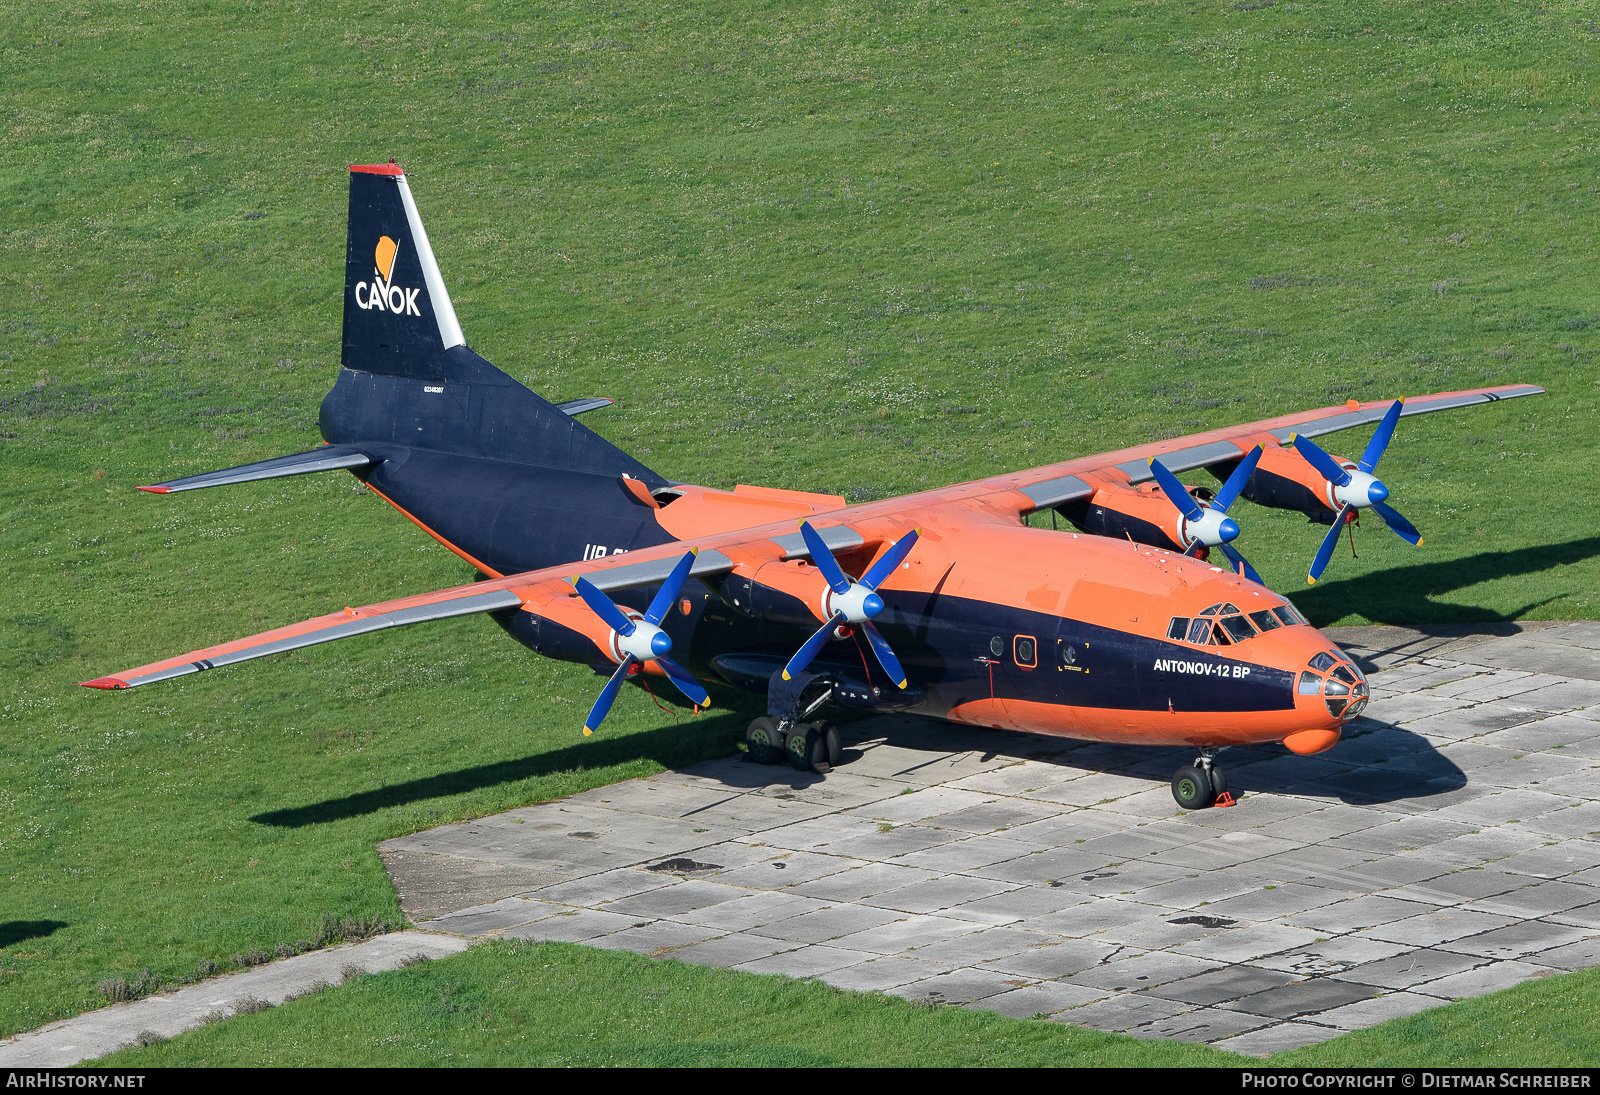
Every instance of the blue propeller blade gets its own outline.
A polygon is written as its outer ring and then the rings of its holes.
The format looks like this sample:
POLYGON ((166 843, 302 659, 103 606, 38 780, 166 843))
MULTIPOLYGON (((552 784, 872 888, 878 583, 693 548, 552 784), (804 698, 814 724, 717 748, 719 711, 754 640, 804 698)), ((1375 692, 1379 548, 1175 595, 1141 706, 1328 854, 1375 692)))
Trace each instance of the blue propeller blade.
POLYGON ((835 615, 810 637, 790 660, 783 670, 783 680, 789 680, 806 668, 825 645, 831 632, 845 620, 845 616, 841 613, 835 615))
POLYGON ((863 576, 860 584, 873 591, 897 568, 918 540, 920 530, 913 530, 894 543, 868 570, 863 576))
POLYGON ((1223 552, 1235 566, 1235 571, 1250 580, 1259 584, 1263 584, 1259 575, 1243 556, 1229 544, 1225 543, 1220 545, 1223 552))
POLYGON ((1293 444, 1301 454, 1323 477, 1336 486, 1346 486, 1351 480, 1350 474, 1327 454, 1308 439, 1300 435, 1294 435, 1293 444))
POLYGON ((842 595, 849 590, 851 583, 837 563, 826 543, 818 533, 803 519, 799 525, 801 534, 810 552, 812 561, 819 569, 835 594, 842 595))
POLYGON ((1170 471, 1158 459, 1150 458, 1149 468, 1158 485, 1184 518, 1193 521, 1198 520, 1202 515, 1201 507, 1170 471))
POLYGON ((908 683, 906 676, 892 649, 871 621, 865 621, 861 625, 876 656, 886 673, 888 673, 898 688, 905 689, 908 683))
POLYGON ((1404 539, 1415 546, 1420 546, 1423 542, 1420 533, 1413 525, 1393 508, 1382 502, 1374 502, 1371 507, 1377 512, 1391 530, 1404 539))
POLYGON ((680 559, 661 587, 645 615, 645 619, 652 624, 659 625, 671 608, 688 575, 699 549, 692 549, 680 559))
POLYGON ((678 689, 685 697, 698 706, 707 706, 709 702, 709 695, 699 683, 681 666, 668 656, 660 654, 655 660, 678 689))
POLYGON ((592 708, 584 726, 584 735, 590 735, 597 730, 609 712, 626 677, 635 660, 631 655, 626 655, 603 689, 592 708))
POLYGON ((1403 400, 1397 400, 1389 408, 1363 453, 1358 463, 1358 469, 1363 472, 1373 474, 1392 437, 1403 407, 1403 400))
POLYGON ((1253 473, 1263 453, 1263 446, 1257 445, 1239 464, 1210 504, 1211 508, 1226 513, 1242 491, 1253 473))
POLYGON ((1322 574, 1345 526, 1348 514, 1352 508, 1347 504, 1340 508, 1316 555, 1308 575, 1308 584, 1313 584, 1322 574))
POLYGON ((585 577, 580 576, 569 579, 579 594, 602 621, 615 632, 624 637, 631 636, 636 629, 636 624, 618 608, 607 595, 594 586, 585 577))

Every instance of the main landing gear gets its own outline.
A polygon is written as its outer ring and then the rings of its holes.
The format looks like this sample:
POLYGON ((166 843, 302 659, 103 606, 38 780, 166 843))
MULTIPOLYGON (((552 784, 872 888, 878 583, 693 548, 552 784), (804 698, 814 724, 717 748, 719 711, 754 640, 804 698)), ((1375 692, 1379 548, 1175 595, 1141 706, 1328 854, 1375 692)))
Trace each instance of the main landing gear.
POLYGON ((1235 801, 1228 791, 1225 773, 1213 763, 1217 750, 1208 748, 1200 750, 1200 755, 1192 766, 1179 769, 1173 777, 1171 785, 1174 798, 1180 807, 1190 810, 1197 810, 1213 806, 1226 807, 1235 805, 1235 801))
POLYGON ((758 763, 775 764, 786 759, 795 770, 827 773, 842 760, 842 740, 838 728, 830 722, 794 723, 785 727, 780 720, 765 716, 753 721, 747 729, 746 740, 749 759, 758 763))

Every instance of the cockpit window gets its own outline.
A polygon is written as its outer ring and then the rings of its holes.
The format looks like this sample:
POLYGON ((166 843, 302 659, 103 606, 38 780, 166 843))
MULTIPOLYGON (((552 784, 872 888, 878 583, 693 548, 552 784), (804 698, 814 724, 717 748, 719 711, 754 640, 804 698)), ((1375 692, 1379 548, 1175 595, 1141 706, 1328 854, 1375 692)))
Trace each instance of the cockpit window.
POLYGON ((1326 651, 1322 651, 1313 656, 1308 663, 1311 669, 1321 672, 1325 671, 1334 665, 1335 661, 1326 651))
POLYGON ((1262 633, 1279 628, 1283 625, 1270 609, 1250 613, 1249 618, 1262 633))
POLYGON ((1219 627, 1225 630, 1234 642, 1241 642, 1254 636, 1255 632, 1246 618, 1240 614, 1222 616, 1218 622, 1219 627))
POLYGON ((1290 604, 1286 603, 1272 610, 1286 626, 1293 626, 1307 623, 1304 617, 1290 604))
POLYGON ((1222 604, 1214 604, 1201 611, 1200 615, 1216 615, 1222 607, 1222 604))
POLYGON ((1187 641, 1197 645, 1206 645, 1210 638, 1212 627, 1212 620, 1203 617, 1195 619, 1189 629, 1187 641))
POLYGON ((1167 638, 1173 640, 1183 640, 1187 634, 1192 619, 1184 617, 1175 617, 1170 620, 1167 638))

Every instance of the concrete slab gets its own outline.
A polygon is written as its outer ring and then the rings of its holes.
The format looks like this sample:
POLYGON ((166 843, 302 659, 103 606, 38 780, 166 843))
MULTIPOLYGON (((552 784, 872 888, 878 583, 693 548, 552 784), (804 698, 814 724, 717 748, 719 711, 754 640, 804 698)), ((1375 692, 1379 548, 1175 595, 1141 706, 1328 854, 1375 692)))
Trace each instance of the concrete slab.
POLYGON ((1110 994, 1071 983, 1053 981, 1019 987, 984 998, 971 1006, 1018 1018, 1029 1018, 1041 1015, 1048 1015, 1104 998, 1110 994))

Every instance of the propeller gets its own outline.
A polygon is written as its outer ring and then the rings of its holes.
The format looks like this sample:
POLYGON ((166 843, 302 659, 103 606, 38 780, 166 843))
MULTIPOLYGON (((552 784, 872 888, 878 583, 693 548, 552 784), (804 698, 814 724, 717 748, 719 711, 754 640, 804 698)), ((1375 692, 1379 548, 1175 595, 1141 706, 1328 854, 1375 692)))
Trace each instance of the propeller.
POLYGON ((1384 415, 1354 470, 1342 466, 1318 446, 1303 436, 1294 435, 1291 441, 1308 463, 1332 485, 1332 495, 1339 508, 1333 524, 1319 549, 1308 574, 1308 584, 1315 583, 1327 565, 1340 532, 1353 512, 1368 508, 1373 509, 1393 532, 1416 547, 1424 543, 1417 529, 1386 502, 1390 492, 1386 485, 1373 474, 1393 436, 1403 405, 1403 400, 1396 400, 1384 415))
POLYGON ((1245 487, 1262 455, 1263 447, 1258 445, 1246 455, 1211 501, 1204 505, 1196 501, 1173 474, 1155 458, 1150 458, 1149 467, 1156 482, 1187 522, 1184 533, 1193 537, 1183 553, 1190 556, 1203 547, 1219 547, 1233 565, 1235 571, 1250 580, 1260 583, 1261 579, 1245 558, 1230 545, 1240 532, 1239 524, 1227 515, 1227 511, 1245 487))
POLYGON ((686 670, 669 656, 673 641, 659 626, 677 598, 697 554, 693 549, 680 559, 662 585, 642 619, 637 619, 626 614, 603 592, 582 576, 567 579, 589 606, 612 631, 612 651, 622 655, 616 670, 602 690, 585 722, 584 735, 589 736, 597 729, 609 712, 624 681, 638 664, 655 661, 684 696, 699 707, 709 703, 709 695, 686 670))
POLYGON ((783 679, 788 680, 806 668, 820 651, 834 630, 844 624, 860 624, 881 666, 901 690, 907 687, 906 675, 892 649, 870 620, 882 612, 885 604, 875 591, 898 567, 917 541, 920 529, 911 531, 891 545, 857 582, 850 579, 839 566, 827 544, 808 522, 801 520, 799 527, 814 564, 828 583, 828 592, 824 594, 823 607, 831 616, 800 648, 783 670, 783 679))

